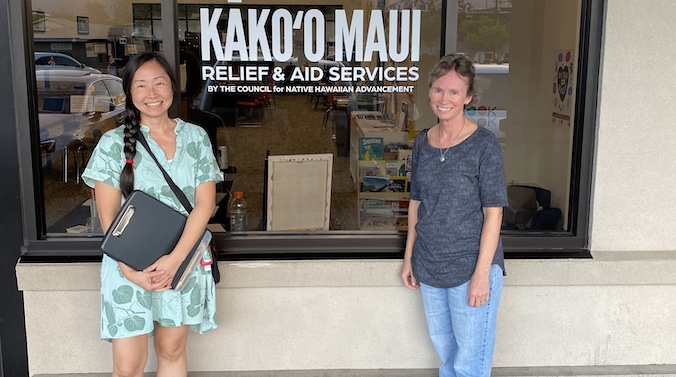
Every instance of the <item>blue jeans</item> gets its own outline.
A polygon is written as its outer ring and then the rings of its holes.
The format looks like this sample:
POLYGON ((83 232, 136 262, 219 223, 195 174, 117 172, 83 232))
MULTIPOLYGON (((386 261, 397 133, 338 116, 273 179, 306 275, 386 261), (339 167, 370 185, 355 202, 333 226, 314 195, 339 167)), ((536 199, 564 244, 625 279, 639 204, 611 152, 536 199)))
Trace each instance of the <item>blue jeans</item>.
POLYGON ((467 297, 469 281, 459 286, 451 288, 438 288, 420 283, 421 290, 430 337, 434 346, 442 361, 439 371, 439 377, 490 377, 496 336, 496 329, 497 313, 503 285, 503 271, 498 265, 492 265, 490 272, 490 297, 486 303, 478 307, 470 307, 467 297))

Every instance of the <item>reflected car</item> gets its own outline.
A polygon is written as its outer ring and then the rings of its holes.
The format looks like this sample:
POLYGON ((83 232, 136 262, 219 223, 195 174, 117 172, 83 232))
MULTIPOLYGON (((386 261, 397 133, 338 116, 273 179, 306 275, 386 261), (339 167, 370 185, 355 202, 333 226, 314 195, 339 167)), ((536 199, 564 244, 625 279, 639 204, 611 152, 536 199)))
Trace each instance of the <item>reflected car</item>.
POLYGON ((55 152, 61 157, 61 152, 67 153, 69 148, 93 148, 103 133, 116 127, 123 122, 126 114, 125 107, 126 97, 123 90, 122 81, 119 77, 105 74, 93 74, 85 71, 67 70, 45 70, 36 71, 40 138, 41 147, 43 152, 50 156, 55 152))
POLYGON ((34 52, 36 70, 80 70, 92 73, 102 74, 100 70, 90 67, 70 56, 62 53, 48 52, 34 52))

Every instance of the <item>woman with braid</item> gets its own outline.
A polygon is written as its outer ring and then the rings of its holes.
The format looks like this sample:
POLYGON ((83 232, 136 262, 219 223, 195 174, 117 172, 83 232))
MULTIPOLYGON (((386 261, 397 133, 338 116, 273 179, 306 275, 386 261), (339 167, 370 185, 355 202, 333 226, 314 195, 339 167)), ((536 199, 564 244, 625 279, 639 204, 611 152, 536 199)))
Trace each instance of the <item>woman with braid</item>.
POLYGON ((126 100, 126 116, 124 124, 104 134, 93 152, 83 176, 87 185, 95 188, 96 203, 104 233, 108 229, 121 207, 122 202, 134 190, 141 190, 188 216, 188 214, 172 192, 157 165, 142 145, 136 142, 139 131, 144 134, 151 149, 169 175, 187 196, 194 208, 189 215, 183 233, 174 250, 143 271, 137 271, 104 255, 101 270, 101 295, 102 299, 101 338, 112 342, 113 376, 142 376, 148 359, 148 336, 154 336, 154 348, 157 355, 157 376, 187 376, 187 358, 186 349, 189 330, 203 333, 217 327, 214 283, 211 273, 198 264, 190 277, 198 279, 195 285, 188 285, 181 291, 170 290, 172 279, 181 263, 202 234, 215 207, 215 185, 224 179, 215 160, 207 133, 200 127, 167 115, 177 86, 175 76, 164 56, 152 53, 142 53, 132 58, 124 68, 123 83, 126 100))

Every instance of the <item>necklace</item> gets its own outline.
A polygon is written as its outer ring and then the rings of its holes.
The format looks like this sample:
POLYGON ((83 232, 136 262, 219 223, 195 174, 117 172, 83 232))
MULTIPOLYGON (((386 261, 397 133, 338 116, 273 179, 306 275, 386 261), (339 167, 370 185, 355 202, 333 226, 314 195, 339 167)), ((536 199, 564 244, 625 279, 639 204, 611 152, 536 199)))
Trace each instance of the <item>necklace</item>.
MULTIPOLYGON (((463 119, 463 124, 457 134, 450 141, 451 145, 442 152, 441 148, 439 149, 440 157, 440 161, 443 162, 446 160, 445 155, 448 151, 453 145, 453 141, 458 137, 464 128, 465 122, 463 119)), ((441 146, 442 133, 441 135, 441 125, 439 125, 439 140, 441 146)))

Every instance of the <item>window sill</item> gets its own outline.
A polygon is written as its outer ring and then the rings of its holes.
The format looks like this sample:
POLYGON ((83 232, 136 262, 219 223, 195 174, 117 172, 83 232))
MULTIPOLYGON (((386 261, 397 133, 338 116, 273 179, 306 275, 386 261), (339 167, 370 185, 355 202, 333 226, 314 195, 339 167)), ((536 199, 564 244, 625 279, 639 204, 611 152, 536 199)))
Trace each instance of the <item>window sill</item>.
MULTIPOLYGON (((594 259, 539 260, 506 260, 507 275, 505 281, 505 287, 534 286, 602 286, 625 285, 676 285, 676 276, 672 273, 676 268, 676 256, 674 252, 594 252, 594 259)), ((295 287, 403 287, 399 275, 401 260, 364 259, 356 260, 333 260, 237 261, 220 262, 222 281, 216 286, 220 289, 230 288, 295 287)), ((21 260, 16 267, 19 288, 23 291, 99 290, 99 263, 34 263, 21 260)))

